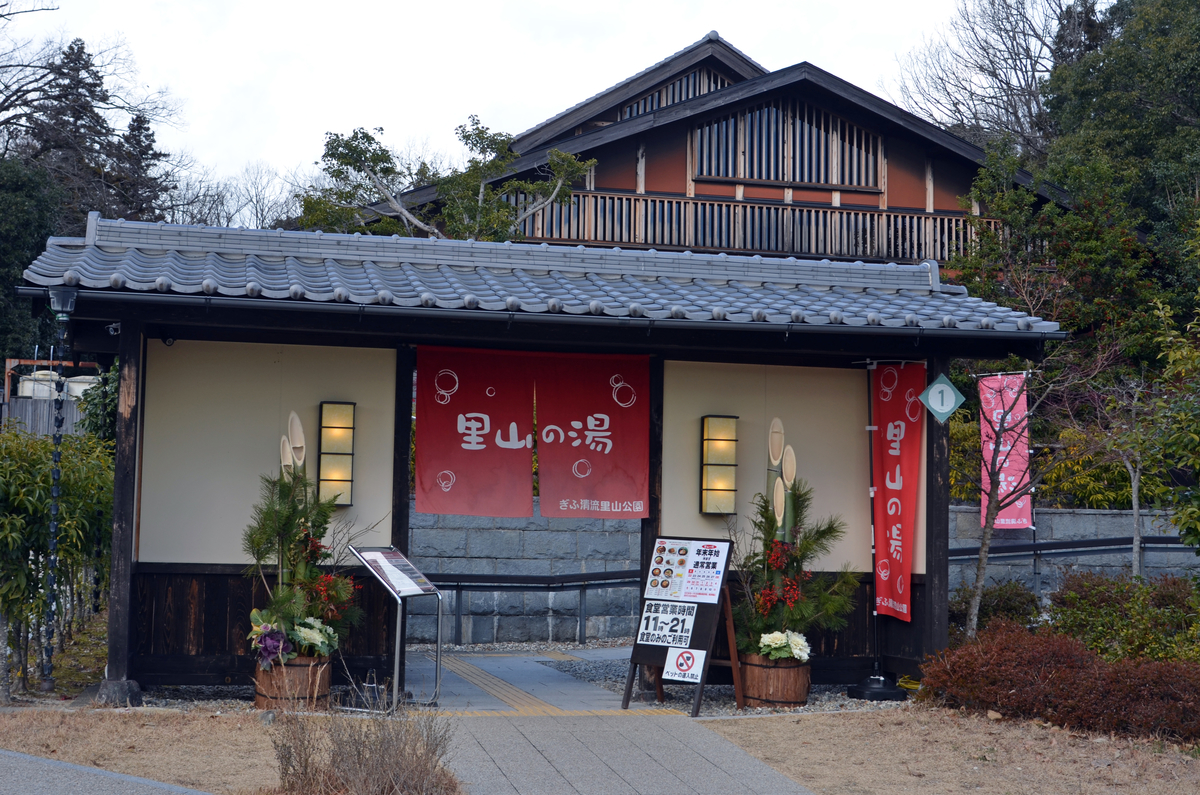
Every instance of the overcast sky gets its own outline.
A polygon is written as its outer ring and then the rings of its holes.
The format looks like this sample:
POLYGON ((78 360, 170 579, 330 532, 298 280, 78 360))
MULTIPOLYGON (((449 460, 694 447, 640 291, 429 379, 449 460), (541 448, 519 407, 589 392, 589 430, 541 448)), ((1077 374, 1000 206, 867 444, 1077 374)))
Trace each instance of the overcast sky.
POLYGON ((474 112, 491 128, 515 134, 647 67, 699 39, 712 29, 770 71, 806 60, 876 94, 892 84, 898 57, 932 34, 952 10, 956 0, 790 0, 713 1, 605 0, 598 2, 429 1, 191 0, 56 0, 60 10, 18 17, 9 30, 18 36, 83 38, 92 48, 120 37, 130 48, 143 86, 167 89, 182 107, 177 129, 159 129, 159 145, 170 151, 185 150, 218 175, 233 175, 249 162, 263 160, 283 172, 319 159, 325 131, 349 132, 357 126, 385 128, 385 141, 402 148, 409 142, 427 142, 431 151, 460 154, 452 129, 474 112))

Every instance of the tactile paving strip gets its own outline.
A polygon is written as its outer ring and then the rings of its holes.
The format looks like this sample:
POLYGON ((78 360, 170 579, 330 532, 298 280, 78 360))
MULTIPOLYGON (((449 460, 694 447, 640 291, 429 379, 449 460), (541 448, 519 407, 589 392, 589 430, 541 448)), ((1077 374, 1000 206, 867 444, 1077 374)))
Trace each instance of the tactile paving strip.
POLYGON ((666 709, 647 709, 567 710, 554 706, 479 668, 456 656, 445 656, 442 660, 443 667, 513 708, 512 710, 446 710, 443 714, 457 716, 482 717, 520 717, 543 716, 555 717, 574 716, 613 716, 618 715, 641 716, 682 715, 678 710, 666 709))

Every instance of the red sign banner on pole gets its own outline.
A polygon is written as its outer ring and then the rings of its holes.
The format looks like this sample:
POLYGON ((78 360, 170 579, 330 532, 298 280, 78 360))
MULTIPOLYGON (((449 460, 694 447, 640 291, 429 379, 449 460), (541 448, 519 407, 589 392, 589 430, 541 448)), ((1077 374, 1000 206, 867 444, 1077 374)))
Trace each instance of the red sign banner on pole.
POLYGON ((572 355, 539 355, 535 358, 538 437, 538 465, 541 514, 548 517, 640 518, 648 516, 649 394, 649 359, 644 356, 572 355))
POLYGON ((417 360, 416 458, 415 463, 416 510, 423 513, 518 517, 532 516, 532 478, 534 379, 528 354, 419 346, 417 360))
POLYGON ((872 423, 875 427, 872 437, 875 555, 875 610, 881 615, 888 615, 911 622, 911 581, 917 501, 919 493, 920 463, 925 408, 919 399, 926 386, 926 367, 919 363, 878 365, 871 373, 872 423))
MULTIPOLYGON (((985 522, 992 479, 990 462, 995 461, 1000 481, 998 494, 1001 500, 1027 483, 1029 457, 1027 407, 1024 373, 981 377, 978 382, 981 402, 982 482, 981 507, 981 527, 985 522), (996 450, 996 436, 1000 436, 999 451, 996 450)), ((1032 509, 1032 495, 1026 494, 998 512, 994 527, 1028 528, 1033 526, 1032 509)))

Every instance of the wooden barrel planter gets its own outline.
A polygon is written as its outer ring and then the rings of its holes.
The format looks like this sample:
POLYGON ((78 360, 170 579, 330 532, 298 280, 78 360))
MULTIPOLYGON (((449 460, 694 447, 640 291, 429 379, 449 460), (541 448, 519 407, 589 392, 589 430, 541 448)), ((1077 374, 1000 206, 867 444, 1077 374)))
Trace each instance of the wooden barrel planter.
POLYGON ((811 682, 811 666, 796 659, 785 659, 773 660, 765 656, 754 654, 739 654, 741 675, 746 705, 756 707, 780 708, 806 705, 811 682))
POLYGON ((296 657, 281 665, 275 664, 269 670, 255 669, 255 707, 259 709, 272 709, 296 711, 327 710, 329 705, 331 670, 328 657, 296 657))

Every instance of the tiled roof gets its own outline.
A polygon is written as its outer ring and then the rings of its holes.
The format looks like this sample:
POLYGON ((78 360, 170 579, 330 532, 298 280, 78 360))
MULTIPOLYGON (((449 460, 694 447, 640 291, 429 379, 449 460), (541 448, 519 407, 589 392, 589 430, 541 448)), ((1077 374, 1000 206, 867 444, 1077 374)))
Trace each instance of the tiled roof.
POLYGON ((964 288, 940 284, 936 262, 913 265, 879 264, 561 246, 217 228, 104 220, 92 213, 86 238, 51 238, 45 252, 23 273, 27 282, 41 286, 70 285, 92 292, 236 297, 250 301, 268 299, 311 303, 317 312, 323 302, 459 310, 463 312, 515 312, 608 317, 789 324, 908 327, 938 329, 1058 332, 1058 325, 967 296, 964 288))

